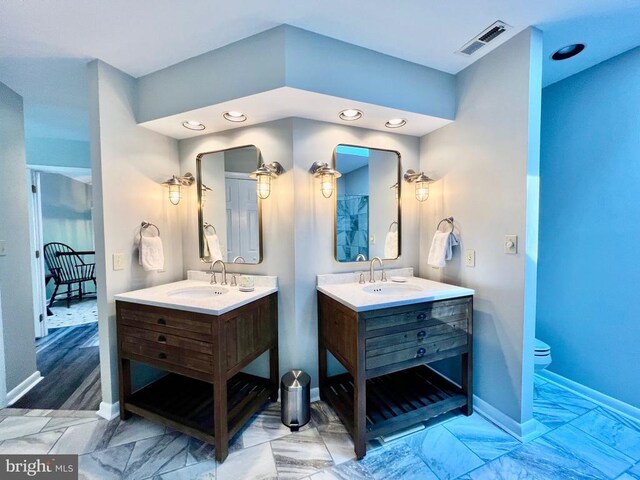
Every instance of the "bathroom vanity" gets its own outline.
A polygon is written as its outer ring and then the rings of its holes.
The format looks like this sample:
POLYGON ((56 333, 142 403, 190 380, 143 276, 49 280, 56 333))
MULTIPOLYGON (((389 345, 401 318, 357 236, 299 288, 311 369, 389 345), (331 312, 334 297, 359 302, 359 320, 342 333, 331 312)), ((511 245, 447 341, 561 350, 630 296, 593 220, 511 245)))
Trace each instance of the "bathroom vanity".
POLYGON ((277 290, 275 277, 263 277, 273 279, 272 284, 261 285, 257 282, 254 292, 240 292, 237 287, 213 286, 202 280, 189 280, 117 295, 116 299, 120 393, 120 416, 124 421, 133 413, 168 426, 173 429, 215 445, 216 459, 221 462, 227 457, 229 440, 265 402, 277 400, 278 384, 277 290), (143 363, 165 371, 167 375, 136 391, 131 390, 131 361, 143 363), (268 350, 270 361, 270 378, 264 378, 241 372, 248 364, 268 350))
POLYGON ((360 284, 346 275, 318 275, 319 371, 320 397, 331 405, 352 435, 357 458, 365 457, 367 440, 392 433, 418 424, 432 417, 460 408, 469 416, 472 412, 472 364, 473 290, 457 287, 410 276, 402 283, 380 282, 360 284), (457 385, 431 368, 428 363, 452 357, 460 357, 462 366, 461 385, 457 385), (328 377, 327 352, 331 353, 348 372, 328 377))

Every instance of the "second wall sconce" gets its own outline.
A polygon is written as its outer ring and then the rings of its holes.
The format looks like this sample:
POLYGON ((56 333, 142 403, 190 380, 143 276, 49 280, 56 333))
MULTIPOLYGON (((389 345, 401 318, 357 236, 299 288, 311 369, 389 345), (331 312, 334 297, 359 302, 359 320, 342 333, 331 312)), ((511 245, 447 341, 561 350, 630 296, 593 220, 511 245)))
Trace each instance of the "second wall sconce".
POLYGON ((191 173, 187 172, 184 176, 178 177, 174 175, 168 180, 162 183, 163 185, 167 185, 169 190, 169 198, 170 202, 174 205, 178 205, 180 201, 181 197, 181 186, 191 186, 195 180, 194 176, 191 173))
POLYGON ((284 172, 284 169, 279 162, 273 162, 269 164, 263 163, 259 168, 250 174, 250 177, 257 179, 257 194, 259 198, 264 199, 268 198, 271 192, 271 178, 279 176, 284 172))
POLYGON ((434 181, 434 180, 427 176, 423 172, 417 173, 413 169, 408 169, 404 175, 404 179, 409 183, 415 183, 415 196, 418 201, 423 202, 427 200, 429 196, 429 184, 434 181))
POLYGON ((313 164, 310 170, 313 175, 321 179, 321 192, 325 198, 330 198, 334 189, 334 181, 341 176, 341 173, 329 166, 328 163, 318 161, 313 164))

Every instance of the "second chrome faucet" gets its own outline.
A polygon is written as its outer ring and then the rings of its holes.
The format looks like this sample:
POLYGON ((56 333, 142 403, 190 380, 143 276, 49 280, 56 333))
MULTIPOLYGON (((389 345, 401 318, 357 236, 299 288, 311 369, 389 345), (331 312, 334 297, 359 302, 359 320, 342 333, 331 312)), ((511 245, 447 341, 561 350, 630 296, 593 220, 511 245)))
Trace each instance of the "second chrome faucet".
POLYGON ((369 283, 375 283, 375 275, 374 264, 377 260, 378 261, 382 270, 381 277, 381 281, 384 282, 386 281, 386 274, 383 267, 383 262, 381 258, 376 256, 371 260, 370 264, 370 268, 369 283))

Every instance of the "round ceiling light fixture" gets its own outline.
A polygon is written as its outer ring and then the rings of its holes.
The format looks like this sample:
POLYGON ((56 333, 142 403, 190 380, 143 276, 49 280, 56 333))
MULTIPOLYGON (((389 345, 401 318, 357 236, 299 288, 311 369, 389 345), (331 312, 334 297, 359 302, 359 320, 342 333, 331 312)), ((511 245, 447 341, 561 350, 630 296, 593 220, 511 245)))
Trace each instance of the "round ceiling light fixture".
POLYGON ((223 113, 223 117, 227 120, 233 122, 243 122, 247 120, 247 116, 241 112, 237 111, 229 111, 223 113))
POLYGON ((577 55, 582 52, 585 48, 585 44, 579 43, 568 45, 559 49, 552 54, 551 58, 556 61, 565 60, 573 57, 577 55))
POLYGON ((188 120, 190 121, 186 121, 182 122, 182 126, 188 129, 193 130, 200 131, 206 129, 205 125, 198 121, 192 120, 188 120))
POLYGON ((407 120, 400 118, 389 119, 385 124, 385 127, 390 128, 399 128, 407 124, 407 120))
POLYGON ((359 110, 355 109, 348 109, 341 111, 339 114, 339 118, 346 121, 353 121, 362 118, 363 114, 363 112, 359 110))

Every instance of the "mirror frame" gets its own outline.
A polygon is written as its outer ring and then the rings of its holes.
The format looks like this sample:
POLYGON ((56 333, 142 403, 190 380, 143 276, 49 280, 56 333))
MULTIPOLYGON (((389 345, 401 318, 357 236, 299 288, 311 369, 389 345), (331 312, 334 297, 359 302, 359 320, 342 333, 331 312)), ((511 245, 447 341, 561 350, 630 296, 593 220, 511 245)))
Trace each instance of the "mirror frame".
MULTIPOLYGON (((371 150, 375 150, 392 153, 397 155, 398 165, 397 172, 398 194, 397 214, 398 236, 398 257, 391 259, 381 259, 384 261, 391 261, 400 259, 402 252, 402 211, 401 207, 402 193, 402 157, 399 151, 391 149, 387 149, 344 143, 340 143, 333 149, 332 162, 332 168, 336 169, 337 165, 337 147, 342 146, 360 148, 371 150)), ((333 240, 334 250, 334 261, 340 265, 347 264, 365 264, 371 261, 369 258, 366 262, 349 261, 342 262, 338 261, 337 253, 337 209, 338 193, 336 184, 334 199, 333 240)))
MULTIPOLYGON (((199 254, 200 262, 210 264, 202 255, 204 251, 204 241, 202 233, 204 229, 203 213, 202 206, 202 169, 201 165, 203 157, 207 155, 226 152, 251 147, 255 148, 257 155, 256 160, 257 162, 256 169, 262 164, 262 156, 261 151, 255 144, 248 144, 217 150, 199 153, 196 157, 197 196, 198 208, 198 234, 199 254)), ((258 262, 254 263, 244 263, 238 265, 245 265, 249 266, 258 265, 263 262, 264 258, 263 249, 263 238, 262 199, 257 195, 258 208, 259 256, 258 262)), ((225 264, 232 264, 232 262, 226 261, 225 264)))

